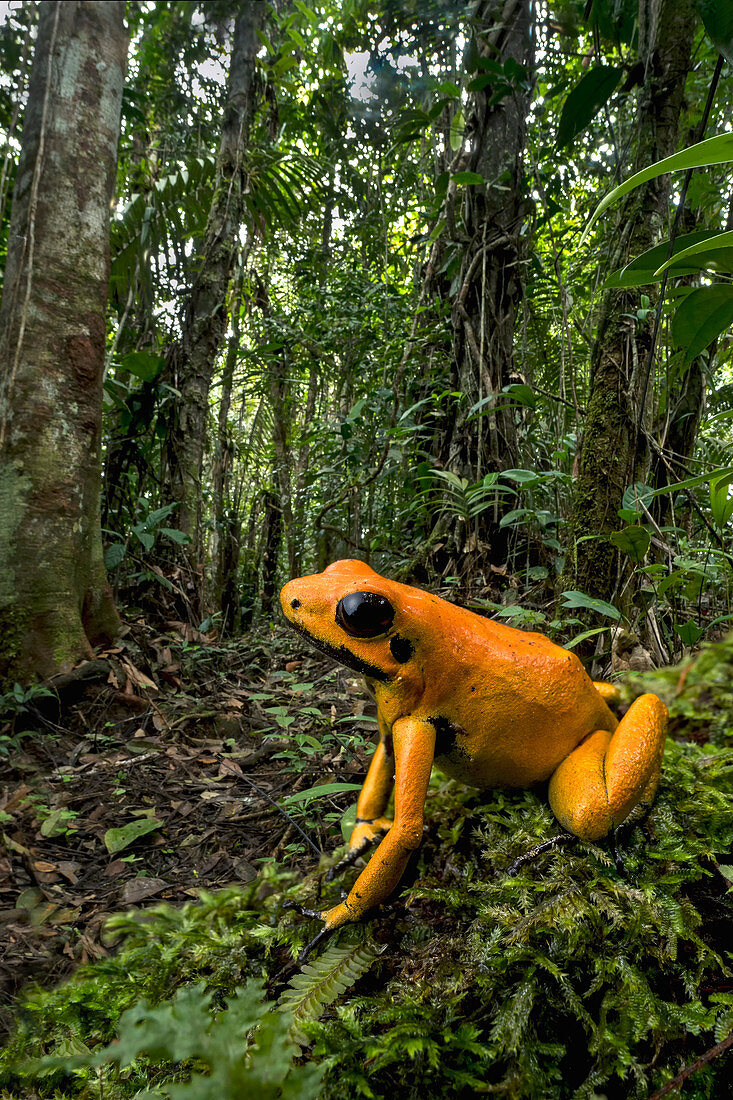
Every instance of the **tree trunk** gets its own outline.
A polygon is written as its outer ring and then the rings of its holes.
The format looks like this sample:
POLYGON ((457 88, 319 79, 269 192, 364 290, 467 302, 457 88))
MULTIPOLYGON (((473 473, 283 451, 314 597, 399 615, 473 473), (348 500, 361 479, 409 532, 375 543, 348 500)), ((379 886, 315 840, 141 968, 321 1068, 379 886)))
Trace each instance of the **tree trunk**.
POLYGON ((103 566, 99 512, 101 457, 102 388, 105 344, 105 306, 108 292, 110 205, 114 191, 121 101, 128 41, 122 1, 42 4, 12 208, 8 260, 0 317, 0 628, 3 640, 0 681, 29 679, 68 670, 97 643, 112 638, 120 626, 103 566))
POLYGON ((202 519, 202 467, 207 432, 208 400, 213 373, 226 330, 228 288, 234 269, 245 210, 245 160, 250 128, 257 101, 256 55, 261 45, 256 32, 264 16, 265 0, 243 0, 237 15, 218 158, 214 196, 205 231, 201 263, 186 306, 180 344, 171 349, 168 366, 180 395, 166 445, 167 495, 179 505, 175 518, 179 529, 190 536, 188 556, 198 589, 193 603, 202 611, 203 554, 202 519))
POLYGON ((476 482, 488 473, 514 464, 515 440, 514 414, 511 410, 489 411, 470 421, 469 412, 478 401, 496 397, 511 380, 514 370, 514 334, 516 313, 522 296, 521 268, 522 248, 520 232, 526 209, 523 169, 528 82, 533 64, 529 0, 507 4, 501 0, 483 0, 476 13, 475 53, 469 46, 468 61, 473 55, 469 83, 487 79, 483 64, 516 65, 501 99, 492 103, 498 96, 500 79, 470 92, 465 139, 460 162, 453 170, 476 172, 487 182, 460 188, 449 183, 447 219, 452 235, 463 241, 460 271, 452 304, 454 368, 463 403, 448 444, 447 465, 454 473, 476 482), (456 193, 464 196, 460 210, 456 206, 456 193))
POLYGON ((231 330, 222 377, 222 386, 219 410, 216 452, 213 469, 212 488, 216 536, 215 567, 215 603, 222 616, 221 629, 223 635, 235 632, 238 628, 241 615, 238 580, 241 522, 232 500, 232 479, 234 460, 234 445, 228 422, 234 378, 241 338, 240 318, 242 306, 244 275, 244 257, 240 257, 238 271, 233 287, 231 313, 231 330))
MULTIPOLYGON (((571 518, 571 547, 561 584, 565 588, 572 588, 608 600, 613 596, 618 576, 618 556, 608 537, 619 526, 618 513, 626 487, 646 479, 649 458, 644 433, 653 387, 653 364, 649 363, 653 316, 642 322, 635 318, 644 292, 654 301, 655 287, 608 292, 604 297, 591 359, 591 385, 571 518)), ((695 20, 691 0, 639 0, 640 56, 647 72, 638 109, 638 145, 633 172, 675 152, 686 79, 690 66, 695 20)), ((618 241, 612 260, 612 271, 653 245, 667 232, 670 186, 668 176, 655 179, 631 193, 620 209, 614 235, 618 241)))

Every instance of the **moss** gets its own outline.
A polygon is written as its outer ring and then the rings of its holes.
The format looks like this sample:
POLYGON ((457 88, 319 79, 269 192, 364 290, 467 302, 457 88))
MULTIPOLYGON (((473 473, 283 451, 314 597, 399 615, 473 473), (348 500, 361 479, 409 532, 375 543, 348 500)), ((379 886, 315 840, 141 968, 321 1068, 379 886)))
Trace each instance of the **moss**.
MULTIPOLYGON (((428 837, 399 898, 362 924, 339 931, 338 942, 376 942, 382 953, 367 975, 321 1020, 301 1023, 313 1046, 305 1054, 327 1065, 322 1097, 467 1097, 493 1092, 513 1098, 645 1098, 727 1034, 733 1026, 729 931, 733 911, 723 870, 733 839, 733 750, 673 740, 668 746, 659 793, 649 817, 630 826, 622 848, 627 874, 619 874, 606 844, 549 851, 511 877, 506 870, 514 858, 558 831, 543 791, 475 793, 434 775, 428 805, 428 837)), ((116 922, 126 938, 118 955, 86 968, 58 991, 33 993, 26 1002, 20 1030, 0 1067, 11 1096, 86 1097, 87 1080, 43 1076, 11 1069, 17 1055, 98 1045, 112 1037, 120 1012, 142 995, 156 1001, 200 976, 225 995, 251 974, 267 974, 273 996, 282 988, 282 967, 314 931, 314 925, 281 907, 285 898, 314 901, 317 874, 298 884, 271 866, 259 883, 176 910, 161 906, 116 922)), ((652 682, 671 703, 677 736, 694 733, 715 718, 720 728, 733 722, 732 639, 655 678, 652 682)), ((169 1070, 140 1062, 126 1078, 112 1073, 104 1079, 106 1097, 130 1097, 147 1082, 167 1079, 169 1070)), ((726 1057, 701 1068, 686 1085, 686 1096, 725 1096, 726 1057)))

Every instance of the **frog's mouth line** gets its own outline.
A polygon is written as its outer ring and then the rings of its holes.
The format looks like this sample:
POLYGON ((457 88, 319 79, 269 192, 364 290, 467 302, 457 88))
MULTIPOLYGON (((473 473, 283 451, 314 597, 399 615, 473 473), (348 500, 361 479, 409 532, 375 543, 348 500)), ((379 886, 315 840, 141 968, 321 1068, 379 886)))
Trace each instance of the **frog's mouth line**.
POLYGON ((311 634, 303 627, 291 619, 287 619, 289 626, 302 636, 307 639, 310 644, 343 665, 364 676, 382 682, 390 681, 390 676, 382 670, 359 658, 348 650, 346 646, 337 647, 311 634))

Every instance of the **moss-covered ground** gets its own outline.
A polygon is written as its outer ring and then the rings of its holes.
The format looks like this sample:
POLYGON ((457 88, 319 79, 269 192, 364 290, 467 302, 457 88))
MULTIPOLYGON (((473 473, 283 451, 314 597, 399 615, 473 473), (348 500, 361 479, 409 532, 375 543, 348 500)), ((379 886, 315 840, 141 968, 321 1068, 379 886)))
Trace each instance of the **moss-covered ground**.
MULTIPOLYGON (((314 903, 329 856, 306 876, 272 861, 246 886, 207 896, 182 908, 159 905, 112 919, 110 931, 119 944, 116 954, 80 969, 59 989, 27 991, 18 1015, 16 1031, 0 1062, 0 1095, 5 1098, 68 1097, 214 1096, 204 1082, 227 1079, 220 1056, 165 1040, 214 1018, 238 1067, 228 1096, 217 1083, 221 1100, 243 1096, 398 1097, 651 1097, 671 1093, 688 1097, 727 1097, 732 1064, 726 1040, 733 1030, 733 894, 733 639, 707 649, 685 665, 636 679, 625 691, 658 690, 670 707, 672 728, 658 797, 648 817, 629 826, 621 845, 624 869, 619 871, 607 845, 575 845, 546 852, 511 876, 507 869, 515 858, 558 832, 543 791, 475 793, 433 774, 425 841, 398 897, 366 922, 344 929, 319 949, 304 972, 293 960, 317 927, 283 902, 314 903), (280 1012, 291 1073, 267 1093, 259 1082, 268 1028, 226 999, 252 978, 264 979, 264 995, 273 1002, 285 996, 280 1012), (122 1014, 143 999, 160 1007, 184 988, 190 998, 125 1020, 119 1056, 93 1066, 93 1052, 115 1038, 122 1014)), ((338 896, 338 883, 323 888, 323 905, 338 896)))

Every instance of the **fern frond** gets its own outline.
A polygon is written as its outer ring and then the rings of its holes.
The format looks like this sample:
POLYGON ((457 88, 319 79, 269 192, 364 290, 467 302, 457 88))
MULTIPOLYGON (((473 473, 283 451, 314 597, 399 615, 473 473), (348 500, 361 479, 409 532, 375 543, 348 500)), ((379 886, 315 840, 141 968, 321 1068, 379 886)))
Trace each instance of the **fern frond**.
POLYGON ((345 947, 330 946, 315 962, 305 964, 301 972, 294 977, 278 1002, 278 1006, 292 1014, 291 1036, 303 1046, 308 1040, 301 1027, 305 1021, 318 1019, 326 1008, 357 981, 370 967, 380 952, 372 945, 353 944, 345 947))

